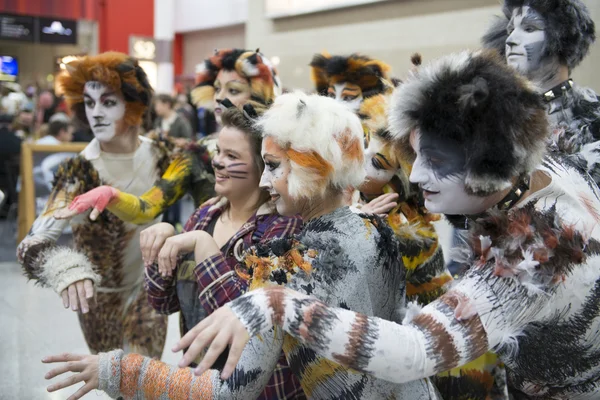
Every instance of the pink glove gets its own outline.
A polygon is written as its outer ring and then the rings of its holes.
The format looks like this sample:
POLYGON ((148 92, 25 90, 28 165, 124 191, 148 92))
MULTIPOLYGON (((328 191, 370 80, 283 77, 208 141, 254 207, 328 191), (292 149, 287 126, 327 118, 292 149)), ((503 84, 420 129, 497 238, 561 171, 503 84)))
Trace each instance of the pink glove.
POLYGON ((54 218, 59 219, 68 219, 80 214, 90 209, 93 209, 90 215, 90 220, 95 220, 111 201, 118 196, 119 191, 109 186, 100 186, 76 197, 71 203, 68 208, 59 210, 54 214, 54 218))

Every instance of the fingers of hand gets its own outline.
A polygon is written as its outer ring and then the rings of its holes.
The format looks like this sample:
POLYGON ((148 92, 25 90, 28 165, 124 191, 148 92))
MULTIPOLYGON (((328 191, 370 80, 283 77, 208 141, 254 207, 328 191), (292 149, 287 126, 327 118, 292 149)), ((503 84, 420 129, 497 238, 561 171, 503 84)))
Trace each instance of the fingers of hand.
POLYGON ((87 383, 74 394, 67 399, 68 400, 76 400, 81 398, 86 394, 93 390, 98 388, 98 382, 96 379, 95 383, 91 381, 87 383))
POLYGON ((89 215, 90 220, 95 221, 98 217, 101 214, 102 210, 100 210, 96 207, 95 207, 90 214, 90 217, 89 215))
POLYGON ((213 340, 203 359, 194 372, 197 375, 201 375, 212 366, 217 359, 223 352, 226 348, 232 338, 232 334, 230 330, 222 330, 213 340))
POLYGON ((176 344, 172 349, 173 352, 176 352, 190 346, 191 344, 198 335, 209 326, 212 324, 214 314, 219 312, 217 311, 204 319, 184 335, 176 344))
POLYGON ((65 363, 65 364, 51 370, 45 375, 45 379, 51 379, 64 373, 69 372, 81 372, 85 369, 85 364, 79 361, 69 361, 65 363))
POLYGON ((93 283, 91 280, 87 279, 85 280, 84 281, 84 289, 85 287, 86 298, 89 299, 94 297, 94 288, 93 283))
POLYGON ((69 297, 67 289, 66 289, 61 292, 62 302, 63 300, 63 305, 65 308, 69 308, 69 297))
POLYGON ((78 361, 82 360, 85 356, 77 354, 67 353, 62 353, 58 355, 47 356, 42 359, 43 364, 44 363, 65 362, 74 361, 78 361))
POLYGON ((48 392, 52 392, 63 389, 88 379, 87 378, 87 374, 85 373, 80 373, 73 375, 66 379, 50 386, 47 388, 48 392))
POLYGON ((162 276, 165 276, 170 269, 168 265, 170 261, 171 242, 167 238, 167 240, 160 250, 158 257, 159 272, 160 272, 162 276))
POLYGON ((211 326, 199 333, 195 338, 189 347, 188 351, 184 355, 182 359, 179 364, 180 367, 184 367, 189 365, 193 360, 197 358, 200 353, 210 344, 217 335, 219 333, 219 329, 215 326, 211 326))
POLYGON ((180 250, 178 246, 174 246, 171 248, 170 255, 170 259, 169 261, 170 265, 170 269, 166 272, 170 275, 172 275, 172 271, 176 268, 177 264, 178 256, 180 252, 180 250))
POLYGON ((227 361, 224 367, 221 375, 221 379, 225 380, 229 378, 233 373, 237 364, 239 361, 246 344, 247 344, 249 337, 245 329, 244 328, 245 335, 241 334, 234 335, 233 341, 230 347, 227 361))
POLYGON ((75 284, 71 284, 68 288, 69 300, 71 310, 76 311, 78 310, 78 306, 77 289, 75 284))
POLYGON ((149 261, 150 263, 154 263, 158 256, 158 255, 162 248, 165 243, 165 237, 160 235, 157 235, 154 239, 153 243, 152 244, 150 252, 149 261))
POLYGON ((84 287, 84 283, 83 281, 79 281, 75 283, 79 300, 79 304, 81 305, 81 309, 82 313, 87 313, 89 310, 89 308, 86 297, 86 291, 84 287))

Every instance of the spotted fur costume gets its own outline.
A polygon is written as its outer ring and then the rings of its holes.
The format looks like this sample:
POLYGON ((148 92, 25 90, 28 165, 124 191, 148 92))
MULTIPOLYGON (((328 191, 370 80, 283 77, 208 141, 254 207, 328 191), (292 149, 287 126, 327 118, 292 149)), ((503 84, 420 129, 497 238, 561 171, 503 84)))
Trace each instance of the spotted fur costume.
POLYGON ((383 319, 370 317, 339 308, 333 308, 308 295, 283 289, 257 289, 232 302, 230 307, 252 334, 265 334, 276 325, 320 355, 358 371, 363 371, 391 382, 405 382, 441 372, 475 359, 490 349, 495 349, 506 365, 510 391, 514 399, 574 400, 597 399, 600 393, 600 199, 597 186, 589 177, 570 165, 554 158, 547 158, 539 170, 552 181, 547 187, 525 199, 523 203, 507 212, 491 211, 471 223, 470 233, 471 253, 467 261, 471 269, 446 294, 423 308, 411 310, 401 325, 383 319))
MULTIPOLYGON (((239 275, 251 279, 251 289, 282 284, 308 295, 313 295, 334 306, 378 316, 387 320, 399 322, 403 315, 405 294, 404 275, 393 232, 377 217, 356 214, 344 207, 307 223, 301 233, 295 239, 276 239, 269 243, 255 248, 246 257, 244 270, 238 270, 239 275)), ((312 399, 380 399, 392 398, 418 400, 439 398, 436 391, 426 378, 405 384, 397 384, 374 378, 321 357, 310 348, 288 336, 284 336, 282 330, 271 330, 253 339, 244 349, 241 360, 231 378, 226 381, 219 380, 219 371, 211 370, 199 377, 192 377, 190 369, 179 369, 136 355, 124 355, 119 351, 103 354, 100 363, 100 388, 113 397, 157 399, 206 399, 219 398, 248 399, 255 398, 268 379, 283 349, 291 369, 299 377, 305 394, 312 399), (152 376, 165 376, 158 382, 147 378, 152 376)), ((264 319, 257 313, 254 326, 261 325, 264 319)))
MULTIPOLYGON (((88 279, 94 283, 96 299, 89 313, 78 315, 85 339, 91 351, 95 353, 119 347, 156 357, 161 357, 167 327, 167 318, 153 311, 148 303, 143 288, 143 264, 139 247, 139 232, 147 226, 138 226, 122 221, 112 214, 105 212, 94 222, 89 219, 89 213, 85 213, 68 220, 57 220, 53 216, 56 211, 66 208, 77 195, 105 184, 140 195, 150 188, 161 175, 172 159, 167 147, 140 135, 135 152, 128 154, 115 154, 103 152, 97 139, 92 140, 79 156, 64 162, 57 171, 51 194, 41 214, 35 221, 29 233, 17 247, 17 256, 27 276, 43 286, 52 288, 59 294, 75 282, 88 279), (73 234, 74 248, 59 246, 55 243, 70 223, 73 234)), ((137 60, 122 53, 109 52, 98 55, 82 57, 68 64, 65 73, 58 78, 68 104, 80 123, 89 126, 84 101, 85 85, 89 82, 99 82, 125 100, 125 112, 120 122, 123 135, 135 135, 152 98, 152 89, 144 72, 137 60)))
MULTIPOLYGON (((110 212, 103 212, 96 221, 91 221, 87 212, 70 220, 54 220, 53 213, 66 207, 75 196, 106 183, 116 184, 119 178, 113 174, 121 172, 106 166, 112 162, 108 155, 100 151, 99 144, 95 138, 80 155, 63 163, 56 174, 52 192, 42 213, 35 221, 29 233, 17 249, 18 257, 28 277, 43 286, 52 288, 59 294, 71 284, 82 279, 90 279, 94 282, 97 293, 95 306, 86 314, 78 313, 81 327, 90 350, 94 353, 111 350, 117 347, 142 353, 154 357, 161 357, 167 326, 167 318, 155 312, 149 304, 143 286, 143 263, 139 249, 139 232, 150 225, 139 226, 124 222, 110 212), (73 249, 56 245, 56 241, 70 223, 73 233, 73 249)), ((131 158, 132 170, 126 175, 131 177, 135 190, 145 190, 160 176, 160 172, 168 162, 169 155, 150 140, 140 136, 141 144, 131 158)))

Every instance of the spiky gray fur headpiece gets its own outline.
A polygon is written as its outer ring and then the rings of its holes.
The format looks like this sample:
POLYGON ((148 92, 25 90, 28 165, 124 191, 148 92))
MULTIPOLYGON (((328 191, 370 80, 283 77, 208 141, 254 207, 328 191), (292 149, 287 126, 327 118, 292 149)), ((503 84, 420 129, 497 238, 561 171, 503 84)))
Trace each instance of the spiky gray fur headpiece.
POLYGON ((466 175, 466 187, 471 193, 484 196, 510 187, 512 178, 531 173, 540 163, 545 153, 548 128, 545 106, 531 83, 508 66, 495 51, 486 50, 477 52, 466 51, 441 58, 413 73, 394 93, 389 111, 389 120, 392 139, 398 142, 400 151, 414 158, 414 153, 409 143, 410 134, 414 131, 429 138, 453 142, 464 151, 466 163, 463 171, 466 175))
POLYGON ((525 6, 529 6, 541 14, 547 23, 546 33, 547 37, 547 43, 546 50, 549 55, 557 55, 562 62, 572 71, 585 58, 589 51, 590 46, 595 40, 595 25, 585 4, 580 0, 505 0, 503 8, 504 16, 498 18, 482 39, 483 47, 496 49, 504 57, 506 48, 505 43, 508 36, 507 27, 514 9, 525 6))

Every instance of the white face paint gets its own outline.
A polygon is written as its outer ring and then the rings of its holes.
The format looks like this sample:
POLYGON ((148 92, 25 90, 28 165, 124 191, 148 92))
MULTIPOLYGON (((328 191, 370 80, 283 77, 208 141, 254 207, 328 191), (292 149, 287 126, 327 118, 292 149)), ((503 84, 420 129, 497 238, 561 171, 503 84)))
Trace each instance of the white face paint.
POLYGON ((279 214, 285 216, 292 216, 300 213, 302 202, 291 197, 289 193, 288 182, 288 178, 291 172, 291 167, 290 160, 283 149, 275 143, 271 137, 268 136, 263 139, 261 152, 265 165, 265 167, 261 177, 259 185, 261 189, 268 191, 271 197, 271 200, 275 206, 279 214))
POLYGON ((377 194, 381 193, 383 186, 389 182, 393 177, 398 167, 392 165, 384 153, 382 141, 373 134, 370 139, 368 147, 365 150, 364 156, 365 162, 364 167, 366 174, 366 178, 360 188, 361 191, 366 194, 377 194))
POLYGON ((90 81, 85 84, 84 91, 84 101, 86 116, 93 133, 97 140, 103 142, 107 142, 113 139, 119 133, 118 130, 124 126, 120 123, 125 114, 125 101, 120 96, 113 92, 105 84, 95 81, 90 81))
POLYGON ((459 154, 452 154, 454 149, 449 149, 445 146, 429 144, 421 146, 420 134, 413 134, 410 139, 417 155, 410 177, 410 181, 419 185, 422 190, 425 201, 425 206, 431 213, 441 213, 451 215, 473 215, 484 211, 488 208, 489 198, 476 196, 467 193, 465 186, 465 173, 461 171, 463 163, 463 156, 459 154))
POLYGON ((358 111, 363 100, 362 91, 358 85, 347 83, 339 83, 329 87, 328 92, 328 96, 335 99, 337 101, 344 103, 351 111, 356 112, 358 111))
POLYGON ((506 55, 507 63, 529 79, 535 80, 540 72, 542 65, 546 62, 544 53, 546 41, 546 23, 543 17, 535 10, 527 5, 521 8, 515 8, 508 26, 508 31, 509 35, 506 41, 506 55))

